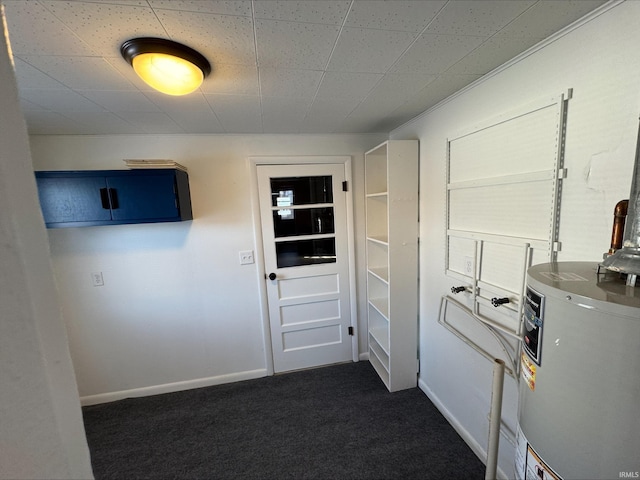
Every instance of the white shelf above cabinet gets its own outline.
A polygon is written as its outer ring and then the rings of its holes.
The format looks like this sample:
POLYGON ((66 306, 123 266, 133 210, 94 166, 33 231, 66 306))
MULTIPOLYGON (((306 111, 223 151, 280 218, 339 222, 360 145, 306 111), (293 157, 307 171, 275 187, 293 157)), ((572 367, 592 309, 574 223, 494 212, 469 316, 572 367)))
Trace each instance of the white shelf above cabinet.
POLYGON ((367 286, 369 333, 369 357, 371 363, 389 390, 394 391, 416 387, 417 383, 418 278, 418 142, 413 140, 390 140, 365 153, 366 239, 367 286))

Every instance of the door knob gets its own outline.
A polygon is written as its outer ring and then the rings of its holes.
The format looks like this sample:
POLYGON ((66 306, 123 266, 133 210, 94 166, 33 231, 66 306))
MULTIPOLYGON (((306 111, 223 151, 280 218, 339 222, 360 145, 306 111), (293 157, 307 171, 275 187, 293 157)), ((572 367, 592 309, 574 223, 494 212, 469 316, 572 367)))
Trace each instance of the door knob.
POLYGON ((272 281, 276 279, 276 274, 272 272, 268 276, 269 280, 273 280, 272 281))

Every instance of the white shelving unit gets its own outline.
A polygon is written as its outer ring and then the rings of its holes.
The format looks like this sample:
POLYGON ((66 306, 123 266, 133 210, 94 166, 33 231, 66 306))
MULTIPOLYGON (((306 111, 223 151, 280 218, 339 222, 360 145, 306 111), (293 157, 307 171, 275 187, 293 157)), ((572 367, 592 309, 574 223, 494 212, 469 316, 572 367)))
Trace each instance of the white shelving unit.
POLYGON ((392 392, 417 386, 418 355, 418 142, 414 140, 390 140, 365 153, 367 285, 369 360, 387 387, 392 392))

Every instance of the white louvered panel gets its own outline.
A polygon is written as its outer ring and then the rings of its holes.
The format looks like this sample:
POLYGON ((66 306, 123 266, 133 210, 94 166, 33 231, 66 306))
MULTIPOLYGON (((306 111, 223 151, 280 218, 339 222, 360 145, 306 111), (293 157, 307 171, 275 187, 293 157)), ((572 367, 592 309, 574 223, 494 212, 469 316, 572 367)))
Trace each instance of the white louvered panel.
POLYGON ((557 143, 558 114, 557 103, 543 108, 458 138, 450 142, 450 183, 466 181, 473 179, 489 178, 533 172, 552 169, 556 161, 557 143))
POLYGON ((450 191, 449 227, 453 229, 543 240, 548 239, 553 205, 553 191, 551 181, 505 185, 489 186, 450 191))

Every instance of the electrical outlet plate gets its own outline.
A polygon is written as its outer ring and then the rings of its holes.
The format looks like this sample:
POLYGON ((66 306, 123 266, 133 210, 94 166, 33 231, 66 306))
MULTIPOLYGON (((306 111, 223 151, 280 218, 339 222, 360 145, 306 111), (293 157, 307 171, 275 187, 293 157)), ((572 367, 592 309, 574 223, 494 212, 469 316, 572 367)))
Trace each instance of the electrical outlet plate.
POLYGON ((474 261, 473 257, 469 256, 465 256, 464 259, 464 271, 465 275, 471 276, 473 275, 474 261))
POLYGON ((91 274, 93 286, 102 286, 104 285, 104 281, 102 272, 92 272, 91 274))
POLYGON ((241 251, 239 252, 240 262, 241 265, 253 264, 254 262, 254 255, 252 250, 248 250, 250 251, 241 251))

